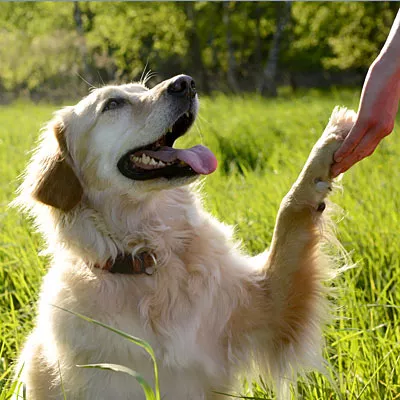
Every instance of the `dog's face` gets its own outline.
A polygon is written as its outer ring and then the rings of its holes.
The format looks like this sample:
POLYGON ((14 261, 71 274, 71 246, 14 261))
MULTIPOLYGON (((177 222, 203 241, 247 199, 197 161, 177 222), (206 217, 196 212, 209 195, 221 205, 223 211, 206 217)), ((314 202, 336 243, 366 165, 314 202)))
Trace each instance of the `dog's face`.
POLYGON ((194 82, 189 76, 181 75, 161 83, 150 90, 141 84, 130 84, 118 86, 109 86, 95 90, 75 106, 60 111, 56 117, 57 122, 54 126, 56 154, 47 155, 33 195, 38 200, 46 204, 66 210, 73 208, 86 191, 114 190, 120 194, 126 194, 134 196, 156 190, 189 183, 201 174, 208 174, 216 170, 217 162, 213 154, 206 147, 198 145, 190 149, 174 149, 173 145, 175 140, 186 133, 195 120, 198 109, 198 99, 194 82), (53 200, 54 195, 60 199, 53 200), (75 193, 72 197, 68 192, 75 193))

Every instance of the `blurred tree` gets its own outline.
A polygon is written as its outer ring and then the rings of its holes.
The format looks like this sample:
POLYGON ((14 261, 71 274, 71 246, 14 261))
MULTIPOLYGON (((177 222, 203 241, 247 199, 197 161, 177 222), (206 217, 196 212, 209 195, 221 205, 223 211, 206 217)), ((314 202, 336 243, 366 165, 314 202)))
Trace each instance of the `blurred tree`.
POLYGON ((114 79, 139 79, 146 64, 158 72, 167 74, 182 68, 183 61, 188 51, 188 41, 186 35, 188 23, 183 8, 175 3, 118 3, 108 3, 106 8, 101 2, 91 4, 91 9, 94 14, 92 30, 88 34, 88 44, 91 48, 96 60, 104 58, 109 60, 109 64, 113 63, 117 69, 114 79))
POLYGON ((373 2, 366 4, 356 2, 354 3, 336 3, 334 13, 337 20, 342 23, 335 22, 337 33, 328 38, 328 43, 332 50, 333 56, 327 56, 322 58, 323 66, 327 68, 336 67, 342 70, 352 68, 360 68, 364 69, 368 67, 376 57, 385 41, 389 32, 392 23, 399 8, 399 5, 391 2, 373 2))
POLYGON ((202 50, 198 30, 198 20, 199 16, 195 6, 195 2, 183 2, 186 17, 188 21, 187 35, 188 45, 192 52, 192 57, 188 57, 188 68, 189 72, 198 82, 201 88, 204 93, 209 93, 210 91, 208 81, 207 72, 203 61, 202 50), (196 72, 198 72, 198 76, 196 76, 196 72))
POLYGON ((235 6, 235 2, 223 2, 223 21, 225 28, 226 39, 227 57, 227 79, 230 89, 234 92, 238 92, 239 88, 236 77, 236 61, 235 57, 233 44, 232 39, 232 33, 231 14, 234 10, 235 6))
POLYGON ((0 10, 2 17, 0 21, 0 79, 6 90, 17 92, 26 90, 31 91, 38 90, 45 82, 52 88, 58 87, 66 76, 76 73, 81 67, 81 59, 78 48, 79 38, 74 30, 73 11, 73 3, 1 3, 0 10))
POLYGON ((200 93, 212 90, 249 91, 260 90, 274 95, 286 74, 311 77, 312 83, 316 83, 315 75, 330 80, 328 73, 338 71, 343 75, 356 71, 364 73, 384 42, 400 3, 384 2, 299 2, 289 3, 279 2, 233 2, 226 2, 30 2, 0 3, 0 88, 16 93, 27 92, 35 95, 49 91, 60 91, 60 96, 69 97, 82 85, 78 73, 91 82, 95 80, 114 81, 139 79, 146 65, 157 72, 155 80, 160 80, 182 72, 191 73, 198 82, 200 93))
POLYGON ((310 2, 302 3, 294 2, 292 9, 292 18, 291 39, 283 60, 285 67, 292 71, 308 71, 338 69, 342 70, 351 69, 359 69, 366 70, 378 53, 386 38, 399 6, 399 2, 310 2))
POLYGON ((281 42, 283 32, 290 18, 292 4, 290 1, 286 1, 280 8, 280 9, 277 13, 276 27, 270 47, 266 64, 262 74, 258 91, 263 95, 275 97, 277 96, 277 72, 281 42))
POLYGON ((83 24, 82 13, 80 3, 76 1, 77 2, 73 2, 74 6, 73 14, 76 26, 76 32, 80 39, 80 44, 81 44, 79 48, 81 56, 83 63, 83 68, 84 78, 90 82, 92 80, 90 68, 90 64, 88 52, 83 24))

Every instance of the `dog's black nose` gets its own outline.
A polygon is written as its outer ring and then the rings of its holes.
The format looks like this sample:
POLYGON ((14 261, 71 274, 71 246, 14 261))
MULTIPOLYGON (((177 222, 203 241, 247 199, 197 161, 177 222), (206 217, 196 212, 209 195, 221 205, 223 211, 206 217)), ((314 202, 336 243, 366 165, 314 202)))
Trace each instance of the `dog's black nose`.
POLYGON ((192 97, 196 96, 196 88, 195 83, 192 77, 185 75, 180 75, 175 78, 172 81, 169 85, 167 89, 168 93, 174 96, 183 97, 183 96, 192 97))

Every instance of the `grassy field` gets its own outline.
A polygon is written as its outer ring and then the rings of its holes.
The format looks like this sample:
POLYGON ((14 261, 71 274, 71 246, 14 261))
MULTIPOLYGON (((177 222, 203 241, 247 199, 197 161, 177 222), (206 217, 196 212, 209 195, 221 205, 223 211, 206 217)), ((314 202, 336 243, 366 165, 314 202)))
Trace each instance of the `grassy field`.
MULTIPOLYGON (((400 399, 400 215, 400 136, 396 132, 382 143, 374 156, 358 165, 344 175, 343 183, 344 191, 335 194, 332 199, 343 208, 343 214, 338 217, 338 236, 357 266, 341 274, 333 284, 337 289, 334 303, 337 308, 335 317, 326 329, 326 345, 325 356, 329 363, 329 378, 311 373, 309 381, 299 383, 299 397, 303 399, 400 399)), ((357 107, 359 93, 351 90, 334 90, 328 93, 309 91, 290 97, 283 96, 277 100, 266 100, 252 96, 236 98, 219 96, 203 100, 199 120, 188 136, 181 139, 177 146, 202 142, 214 151, 219 161, 218 171, 206 179, 204 187, 207 208, 227 223, 236 225, 237 236, 252 255, 264 249, 270 241, 277 209, 282 197, 295 179, 312 146, 321 133, 335 104, 357 107)), ((46 260, 37 255, 42 240, 34 231, 31 223, 16 210, 8 208, 18 184, 18 177, 25 165, 41 125, 50 118, 57 106, 17 103, 10 106, 0 106, 0 366, 0 399, 7 399, 7 391, 4 386, 11 375, 11 365, 32 325, 40 281, 46 270, 46 260)), ((241 394, 253 398, 267 399, 272 397, 267 390, 250 385, 241 394)))

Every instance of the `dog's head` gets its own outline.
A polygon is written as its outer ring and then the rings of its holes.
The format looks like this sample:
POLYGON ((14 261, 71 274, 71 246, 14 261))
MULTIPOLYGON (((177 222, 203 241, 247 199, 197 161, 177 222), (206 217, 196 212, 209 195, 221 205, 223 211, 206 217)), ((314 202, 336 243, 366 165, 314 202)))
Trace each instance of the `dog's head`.
POLYGON ((194 81, 190 76, 180 75, 156 85, 151 91, 142 84, 130 84, 118 86, 108 86, 95 90, 75 106, 65 108, 56 113, 55 117, 44 132, 41 144, 27 172, 27 179, 31 194, 35 200, 62 210, 67 211, 75 207, 86 192, 110 190, 120 194, 131 196, 138 196, 151 191, 187 184, 194 180, 197 176, 212 173, 216 168, 217 162, 210 150, 200 145, 185 150, 172 148, 175 140, 186 133, 195 120, 198 109, 198 99, 194 81))

